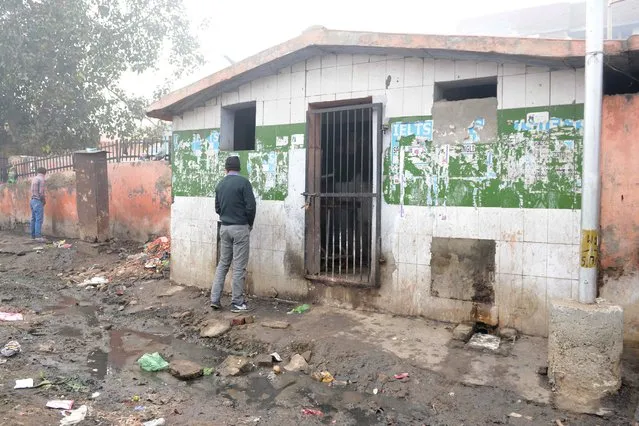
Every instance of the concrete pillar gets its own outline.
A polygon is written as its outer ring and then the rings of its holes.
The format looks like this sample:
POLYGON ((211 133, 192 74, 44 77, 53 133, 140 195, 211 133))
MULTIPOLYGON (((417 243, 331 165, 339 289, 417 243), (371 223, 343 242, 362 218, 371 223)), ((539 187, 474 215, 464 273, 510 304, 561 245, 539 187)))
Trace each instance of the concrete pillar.
POLYGON ((548 376, 555 389, 554 402, 558 408, 578 412, 595 414, 602 413, 601 399, 616 392, 621 387, 621 357, 623 346, 623 311, 621 307, 602 302, 591 304, 582 304, 573 300, 552 300, 550 304, 548 350, 548 376))

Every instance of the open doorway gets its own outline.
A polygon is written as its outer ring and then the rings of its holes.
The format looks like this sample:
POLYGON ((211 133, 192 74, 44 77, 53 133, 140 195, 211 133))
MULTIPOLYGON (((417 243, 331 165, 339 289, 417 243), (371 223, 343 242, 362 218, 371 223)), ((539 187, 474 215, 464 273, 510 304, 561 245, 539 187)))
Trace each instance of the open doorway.
POLYGON ((377 209, 379 205, 377 175, 378 166, 377 133, 373 130, 379 127, 377 111, 371 104, 318 109, 310 111, 309 117, 314 123, 308 127, 313 129, 309 139, 309 150, 308 187, 315 187, 306 194, 313 196, 312 205, 307 216, 307 273, 316 279, 340 283, 369 284, 375 282, 375 253, 377 249, 377 209))

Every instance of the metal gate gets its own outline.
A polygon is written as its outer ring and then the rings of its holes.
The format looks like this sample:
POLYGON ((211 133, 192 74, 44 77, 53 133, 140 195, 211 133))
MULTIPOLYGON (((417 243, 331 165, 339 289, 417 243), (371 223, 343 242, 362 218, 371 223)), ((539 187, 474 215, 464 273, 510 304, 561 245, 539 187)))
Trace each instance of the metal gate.
POLYGON ((381 248, 380 224, 381 192, 382 104, 361 104, 328 108, 310 109, 307 113, 307 164, 306 201, 305 260, 306 278, 327 283, 374 286, 378 283, 378 261, 381 248))

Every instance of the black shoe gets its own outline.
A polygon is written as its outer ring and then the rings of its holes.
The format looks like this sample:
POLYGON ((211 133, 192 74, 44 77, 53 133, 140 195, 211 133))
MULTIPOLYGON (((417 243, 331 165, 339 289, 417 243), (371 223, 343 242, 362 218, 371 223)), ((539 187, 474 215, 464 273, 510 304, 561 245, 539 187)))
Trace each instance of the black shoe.
POLYGON ((219 302, 211 302, 210 307, 215 310, 219 310, 223 308, 219 302))

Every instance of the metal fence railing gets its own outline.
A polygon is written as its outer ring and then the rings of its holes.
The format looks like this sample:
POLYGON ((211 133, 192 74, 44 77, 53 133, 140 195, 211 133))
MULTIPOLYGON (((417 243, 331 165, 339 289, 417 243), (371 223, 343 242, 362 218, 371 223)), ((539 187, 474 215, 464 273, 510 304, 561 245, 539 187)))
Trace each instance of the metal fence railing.
MULTIPOLYGON (((16 162, 10 163, 7 158, 0 157, 0 183, 15 182, 20 179, 32 177, 36 175, 36 170, 41 167, 47 168, 47 173, 53 173, 73 169, 73 152, 47 157, 32 157, 16 162)), ((107 152, 107 161, 111 163, 143 161, 160 161, 169 159, 169 148, 168 141, 159 139, 155 140, 128 142, 114 142, 100 145, 99 149, 107 152)))

